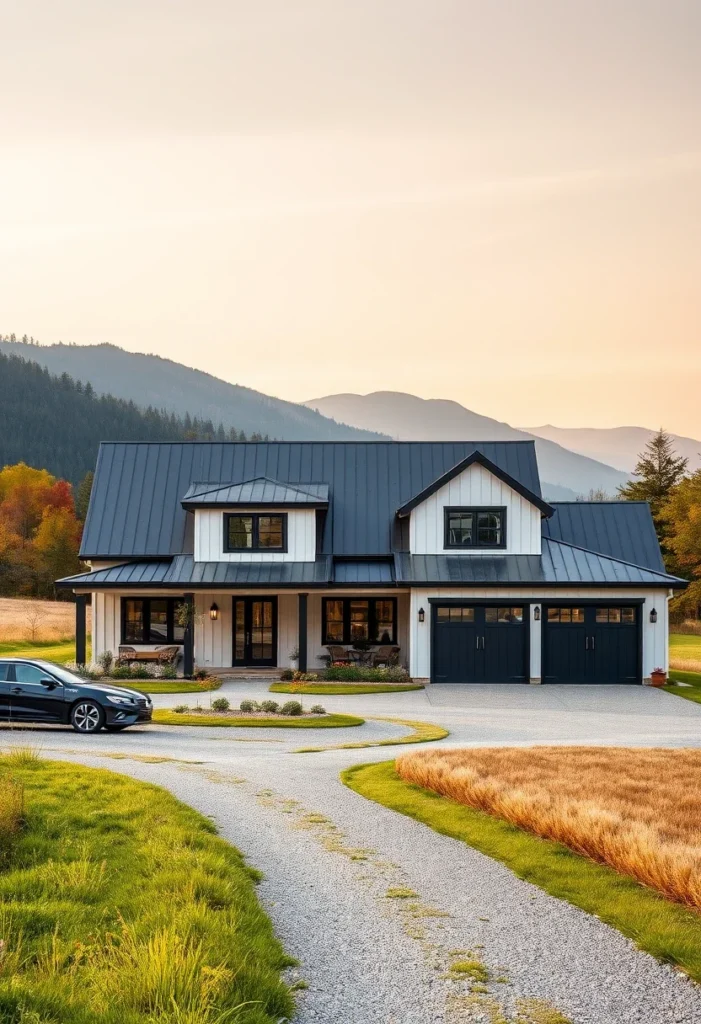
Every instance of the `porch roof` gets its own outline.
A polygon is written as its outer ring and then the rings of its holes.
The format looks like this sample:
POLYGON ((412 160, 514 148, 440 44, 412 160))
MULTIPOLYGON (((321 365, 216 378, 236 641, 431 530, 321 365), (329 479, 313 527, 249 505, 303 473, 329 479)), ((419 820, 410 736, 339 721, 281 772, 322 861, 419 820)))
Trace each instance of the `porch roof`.
POLYGON ((330 581, 331 561, 328 556, 320 556, 313 562, 195 562, 192 555, 180 555, 168 562, 134 562, 64 578, 56 585, 75 589, 153 587, 168 589, 188 590, 236 587, 305 586, 315 587, 327 585, 330 581))
POLYGON ((196 482, 190 484, 181 501, 184 508, 207 507, 222 507, 234 505, 257 506, 301 506, 324 507, 328 505, 329 495, 329 488, 327 483, 302 483, 294 485, 289 483, 261 476, 240 483, 196 482))

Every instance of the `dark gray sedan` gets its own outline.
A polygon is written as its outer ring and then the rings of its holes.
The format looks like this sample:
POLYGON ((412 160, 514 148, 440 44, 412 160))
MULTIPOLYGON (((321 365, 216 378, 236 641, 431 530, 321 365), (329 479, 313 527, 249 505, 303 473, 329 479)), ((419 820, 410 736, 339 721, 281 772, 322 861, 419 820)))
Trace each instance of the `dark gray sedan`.
POLYGON ((61 666, 47 661, 16 658, 0 658, 0 721, 69 724, 79 733, 95 733, 103 728, 110 732, 118 732, 132 725, 148 723, 152 717, 152 702, 148 696, 132 689, 89 681, 61 666))

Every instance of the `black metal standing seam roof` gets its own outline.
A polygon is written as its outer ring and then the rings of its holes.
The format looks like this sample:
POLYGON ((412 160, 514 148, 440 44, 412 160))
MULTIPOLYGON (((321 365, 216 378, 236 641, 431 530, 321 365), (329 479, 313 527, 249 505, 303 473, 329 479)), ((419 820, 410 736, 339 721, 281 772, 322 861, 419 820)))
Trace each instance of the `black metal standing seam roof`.
POLYGON ((219 483, 200 482, 191 484, 182 499, 183 507, 195 507, 216 505, 274 505, 278 507, 282 505, 317 506, 328 504, 328 484, 309 483, 295 487, 286 483, 259 477, 253 480, 223 486, 219 483))
POLYGON ((551 502, 555 512, 551 518, 543 522, 543 536, 572 544, 660 572, 665 569, 649 506, 646 502, 611 501, 607 502, 551 502))
POLYGON ((331 578, 331 558, 323 555, 312 562, 195 562, 191 555, 181 555, 168 562, 135 562, 68 577, 58 582, 57 586, 74 588, 109 587, 114 588, 139 586, 181 589, 211 587, 243 587, 248 588, 272 586, 326 586, 331 578))
POLYGON ((675 577, 547 538, 543 538, 542 555, 417 555, 403 553, 395 555, 395 572, 398 585, 447 585, 476 586, 482 585, 537 586, 561 585, 584 586, 605 585, 679 587, 686 586, 686 582, 675 577))
POLYGON ((392 526, 396 510, 475 450, 482 451, 487 458, 537 496, 541 495, 534 441, 485 442, 455 442, 327 442, 215 443, 203 442, 151 443, 108 442, 101 444, 81 549, 81 558, 128 558, 173 556, 185 551, 186 515, 180 501, 194 481, 228 485, 263 477, 302 487, 310 480, 329 484, 330 510, 325 523, 323 551, 335 555, 390 555, 392 526))
POLYGON ((349 560, 338 560, 334 562, 333 573, 333 582, 337 585, 347 584, 352 585, 393 585, 395 581, 393 567, 393 562, 387 561, 349 560))

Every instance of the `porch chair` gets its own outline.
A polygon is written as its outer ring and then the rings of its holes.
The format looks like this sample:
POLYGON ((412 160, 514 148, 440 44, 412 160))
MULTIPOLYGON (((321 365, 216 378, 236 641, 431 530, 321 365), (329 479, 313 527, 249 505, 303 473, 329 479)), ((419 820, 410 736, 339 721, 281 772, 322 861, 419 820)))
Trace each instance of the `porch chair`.
POLYGON ((373 652, 372 659, 372 667, 374 668, 382 666, 389 667, 397 664, 400 648, 395 645, 381 645, 373 652))
POLYGON ((342 645, 334 645, 326 645, 326 649, 328 650, 330 659, 330 664, 337 662, 341 662, 350 664, 351 660, 349 653, 342 645))

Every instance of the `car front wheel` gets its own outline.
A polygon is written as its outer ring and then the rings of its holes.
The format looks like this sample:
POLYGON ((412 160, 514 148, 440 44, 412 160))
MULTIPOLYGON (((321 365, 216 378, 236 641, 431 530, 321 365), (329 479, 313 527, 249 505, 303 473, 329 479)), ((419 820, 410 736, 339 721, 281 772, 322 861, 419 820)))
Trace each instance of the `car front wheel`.
POLYGON ((104 713, 101 707, 97 704, 91 701, 86 700, 84 701, 79 701, 73 708, 71 712, 71 723, 75 731, 82 733, 94 733, 100 730, 104 723, 104 713))

